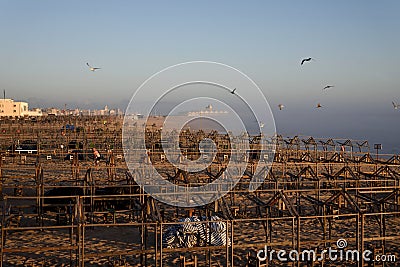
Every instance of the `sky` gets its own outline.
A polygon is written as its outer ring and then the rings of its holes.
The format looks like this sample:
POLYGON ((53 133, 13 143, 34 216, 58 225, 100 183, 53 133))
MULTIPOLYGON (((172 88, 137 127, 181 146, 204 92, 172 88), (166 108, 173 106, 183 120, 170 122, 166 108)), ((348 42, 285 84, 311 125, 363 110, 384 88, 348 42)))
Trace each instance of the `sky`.
MULTIPOLYGON (((135 91, 149 76, 171 65, 194 60, 206 60, 224 63, 238 69, 247 75, 259 86, 266 97, 274 114, 278 131, 285 135, 301 134, 322 137, 358 138, 383 143, 387 153, 400 151, 400 141, 396 141, 400 131, 400 110, 394 110, 391 101, 400 102, 400 2, 396 0, 378 1, 350 1, 346 0, 328 1, 162 1, 62 1, 0 0, 0 89, 6 90, 7 97, 19 100, 29 101, 31 107, 46 107, 50 106, 76 108, 98 108, 107 105, 124 109, 135 91), (86 62, 103 69, 93 72, 88 71, 86 62), (316 60, 300 66, 301 58, 311 57, 316 60), (322 93, 322 88, 329 84, 336 86, 322 93), (279 103, 286 105, 282 112, 277 109, 279 103), (315 105, 320 102, 323 108, 316 110, 315 105)), ((149 102, 153 96, 149 92, 149 102)))

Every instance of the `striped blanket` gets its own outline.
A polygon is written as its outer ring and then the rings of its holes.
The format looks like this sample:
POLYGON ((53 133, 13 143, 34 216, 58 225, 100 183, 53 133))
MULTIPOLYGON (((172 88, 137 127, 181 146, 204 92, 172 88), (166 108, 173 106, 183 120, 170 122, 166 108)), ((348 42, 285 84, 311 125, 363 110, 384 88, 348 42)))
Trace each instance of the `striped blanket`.
POLYGON ((200 217, 196 216, 185 218, 179 220, 179 224, 172 225, 166 229, 166 230, 163 234, 163 248, 188 248, 198 246, 226 246, 226 244, 230 245, 230 240, 227 236, 227 232, 226 222, 222 222, 218 216, 212 216, 209 220, 203 216, 200 217), (210 222, 203 222, 208 220, 210 222))

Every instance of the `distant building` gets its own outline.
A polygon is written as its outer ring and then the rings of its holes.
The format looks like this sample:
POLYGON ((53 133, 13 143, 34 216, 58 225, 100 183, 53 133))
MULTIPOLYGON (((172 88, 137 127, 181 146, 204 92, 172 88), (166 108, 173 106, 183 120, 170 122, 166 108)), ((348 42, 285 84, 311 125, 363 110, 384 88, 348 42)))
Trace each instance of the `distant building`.
POLYGON ((107 104, 103 110, 100 110, 100 115, 104 116, 105 115, 109 115, 110 114, 109 111, 107 104))
POLYGON ((210 115, 223 115, 228 114, 228 111, 221 111, 213 110, 213 108, 211 104, 204 109, 206 110, 194 111, 189 112, 185 115, 189 116, 193 116, 210 115))
POLYGON ((42 116, 42 113, 40 109, 31 110, 31 112, 28 108, 28 104, 27 102, 23 102, 15 101, 11 99, 0 99, 0 117, 11 117, 38 116, 42 116))
MULTIPOLYGON (((42 114, 44 116, 101 116, 106 116, 110 115, 112 116, 123 115, 123 111, 119 109, 109 109, 108 106, 105 106, 104 109, 99 110, 81 109, 77 108, 73 109, 60 109, 52 107, 48 108, 44 108, 42 114)), ((31 111, 29 111, 29 115, 26 116, 33 116, 35 115, 31 115, 31 111)), ((32 110, 36 112, 40 112, 38 110, 32 110)))
POLYGON ((105 109, 99 110, 93 110, 91 115, 99 116, 99 115, 101 116, 116 115, 115 112, 116 111, 110 110, 109 109, 107 105, 103 108, 105 109))
POLYGON ((28 110, 24 115, 24 116, 33 117, 39 116, 43 116, 42 110, 39 108, 35 108, 31 110, 28 110))
POLYGON ((61 110, 60 110, 56 108, 52 107, 50 108, 46 108, 44 111, 44 115, 51 116, 56 116, 61 115, 61 110))
POLYGON ((92 114, 90 110, 81 110, 80 113, 81 115, 86 116, 91 116, 92 114))

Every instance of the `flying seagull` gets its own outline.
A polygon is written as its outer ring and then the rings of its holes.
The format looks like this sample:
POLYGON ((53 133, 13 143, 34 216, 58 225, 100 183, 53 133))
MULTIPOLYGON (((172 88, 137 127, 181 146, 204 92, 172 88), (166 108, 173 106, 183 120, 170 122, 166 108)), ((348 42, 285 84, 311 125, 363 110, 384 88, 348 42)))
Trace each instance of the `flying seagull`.
POLYGON ((325 86, 322 90, 324 90, 334 87, 333 85, 329 85, 325 86))
POLYGON ((395 110, 399 109, 397 108, 400 108, 400 104, 396 104, 393 100, 392 103, 395 110))
POLYGON ((89 67, 90 71, 94 72, 95 71, 99 69, 102 69, 100 68, 90 66, 90 64, 88 63, 85 64, 89 67))
POLYGON ((308 58, 302 59, 301 64, 302 65, 305 63, 303 62, 307 62, 315 59, 312 58, 310 57, 308 58))
POLYGON ((322 106, 319 102, 316 107, 317 108, 321 108, 322 106))
POLYGON ((283 104, 279 104, 278 107, 281 111, 285 106, 283 104))
POLYGON ((235 88, 229 93, 234 94, 235 94, 235 92, 236 88, 235 88))
POLYGON ((266 125, 264 123, 260 122, 259 124, 260 128, 262 128, 266 125))

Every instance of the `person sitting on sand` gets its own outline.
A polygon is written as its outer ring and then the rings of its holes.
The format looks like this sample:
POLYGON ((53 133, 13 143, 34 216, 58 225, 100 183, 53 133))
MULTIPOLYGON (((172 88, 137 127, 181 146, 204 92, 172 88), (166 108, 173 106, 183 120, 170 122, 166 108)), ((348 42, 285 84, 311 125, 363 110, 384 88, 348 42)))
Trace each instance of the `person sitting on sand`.
POLYGON ((99 165, 98 164, 100 160, 101 155, 100 154, 96 148, 91 149, 93 150, 94 160, 95 165, 99 165))

